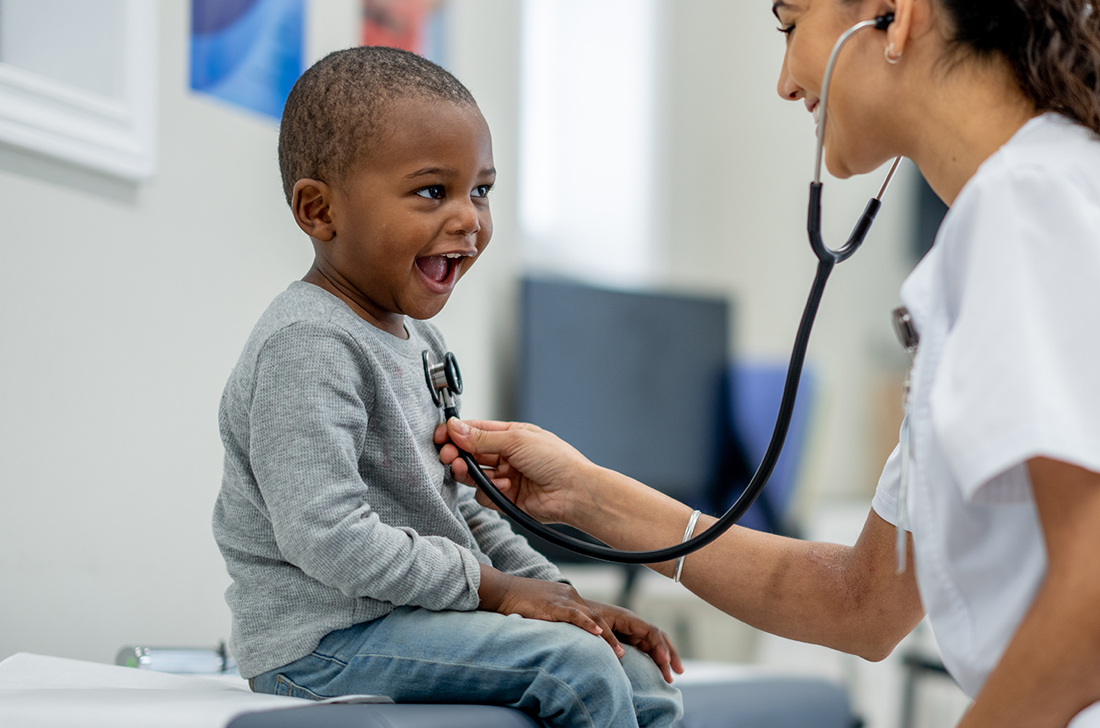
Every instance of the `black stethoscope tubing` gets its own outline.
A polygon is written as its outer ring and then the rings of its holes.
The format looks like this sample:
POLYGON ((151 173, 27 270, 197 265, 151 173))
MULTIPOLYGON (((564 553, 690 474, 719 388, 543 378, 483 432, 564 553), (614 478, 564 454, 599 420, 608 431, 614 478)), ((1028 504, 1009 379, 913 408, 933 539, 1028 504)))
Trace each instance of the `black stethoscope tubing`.
MULTIPOLYGON (((854 34, 866 28, 885 30, 895 17, 891 13, 857 24, 844 33, 837 41, 830 56, 823 81, 822 108, 814 179, 810 187, 807 229, 811 247, 819 260, 814 279, 795 339, 777 419, 769 445, 760 464, 749 483, 726 513, 702 533, 674 546, 648 551, 624 551, 578 539, 555 530, 536 520, 509 500, 489 479, 471 454, 459 449, 459 457, 467 464, 470 476, 495 506, 523 527, 547 541, 580 554, 605 561, 630 564, 652 564, 681 558, 713 542, 740 519, 760 495, 779 458, 790 424, 810 336, 828 278, 836 264, 848 259, 862 244, 881 206, 881 199, 901 159, 895 160, 878 195, 870 200, 844 246, 836 250, 828 248, 821 235, 821 165, 828 92, 835 63, 841 49, 854 34)), ((434 383, 428 356, 425 352, 425 364, 432 396, 440 403, 438 390, 442 390, 445 418, 458 417, 457 406, 445 387, 457 394, 461 394, 461 380, 453 356, 449 355, 444 365, 436 368, 439 373, 434 383)))

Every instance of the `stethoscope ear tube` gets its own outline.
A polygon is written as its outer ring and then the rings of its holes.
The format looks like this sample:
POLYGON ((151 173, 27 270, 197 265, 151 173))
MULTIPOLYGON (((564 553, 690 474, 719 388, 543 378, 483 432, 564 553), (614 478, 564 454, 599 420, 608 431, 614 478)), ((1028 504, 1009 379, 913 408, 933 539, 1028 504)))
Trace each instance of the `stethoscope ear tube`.
MULTIPOLYGON (((881 201, 878 197, 870 199, 844 246, 837 250, 830 249, 825 243, 821 234, 821 199, 823 187, 821 183, 815 182, 810 185, 808 220, 807 226, 811 247, 821 263, 835 264, 847 260, 859 249, 867 235, 881 207, 881 201)), ((896 160, 890 172, 890 178, 896 169, 898 163, 896 160)))

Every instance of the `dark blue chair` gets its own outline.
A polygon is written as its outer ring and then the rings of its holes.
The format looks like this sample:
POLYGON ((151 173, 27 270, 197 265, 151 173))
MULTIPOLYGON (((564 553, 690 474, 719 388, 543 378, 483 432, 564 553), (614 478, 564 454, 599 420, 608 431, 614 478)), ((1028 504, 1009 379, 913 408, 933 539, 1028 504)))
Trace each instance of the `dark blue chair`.
MULTIPOLYGON (((764 363, 741 361, 730 366, 727 387, 730 446, 723 477, 719 481, 717 492, 712 497, 712 506, 716 512, 724 512, 744 488, 763 457, 771 438, 779 409, 786 376, 786 364, 764 363)), ((797 529, 789 518, 789 509, 803 457, 810 423, 814 386, 813 373, 806 368, 799 383, 795 407, 783 450, 767 484, 757 500, 738 523, 743 526, 762 531, 793 536, 797 535, 797 529)))

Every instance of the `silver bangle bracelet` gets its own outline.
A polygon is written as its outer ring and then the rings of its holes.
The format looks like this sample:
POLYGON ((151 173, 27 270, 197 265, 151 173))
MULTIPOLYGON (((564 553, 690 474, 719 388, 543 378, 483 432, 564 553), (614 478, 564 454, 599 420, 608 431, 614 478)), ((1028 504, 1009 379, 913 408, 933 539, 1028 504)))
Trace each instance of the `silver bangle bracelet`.
MULTIPOLYGON (((702 512, 695 510, 692 514, 689 520, 681 543, 685 542, 692 537, 697 521, 702 512)), ((682 570, 686 556, 681 556, 677 561, 673 577, 674 583, 680 583, 682 570)))

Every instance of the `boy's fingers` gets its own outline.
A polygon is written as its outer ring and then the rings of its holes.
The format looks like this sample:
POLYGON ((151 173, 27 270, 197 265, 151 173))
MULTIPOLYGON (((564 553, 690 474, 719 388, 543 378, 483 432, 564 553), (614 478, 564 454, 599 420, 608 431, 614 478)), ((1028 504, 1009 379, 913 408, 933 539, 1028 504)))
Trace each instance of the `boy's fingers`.
POLYGON ((664 643, 658 643, 656 644, 651 644, 649 649, 644 650, 651 658, 660 670, 666 682, 672 683, 673 679, 669 651, 664 643))
POLYGON ((611 647, 618 658, 622 658, 625 654, 625 650, 616 636, 613 630, 596 610, 590 610, 589 615, 593 621, 598 624, 602 631, 600 635, 611 647))
POLYGON ((670 664, 673 670, 678 674, 683 674, 684 668, 680 657, 672 641, 666 637, 666 644, 670 653, 670 664))
POLYGON ((561 620, 555 619, 550 621, 562 621, 570 623, 594 635, 602 637, 606 630, 590 615, 583 610, 572 606, 564 606, 566 618, 561 620))
POLYGON ((671 683, 673 678, 672 672, 683 674, 682 663, 668 635, 652 624, 634 622, 631 626, 636 628, 641 626, 642 630, 634 633, 629 640, 637 649, 648 654, 661 671, 667 682, 671 683))
POLYGON ((680 659, 674 647, 666 634, 659 631, 659 635, 661 639, 651 654, 655 662, 660 668, 667 682, 673 683, 673 672, 679 674, 683 674, 683 667, 680 659))

